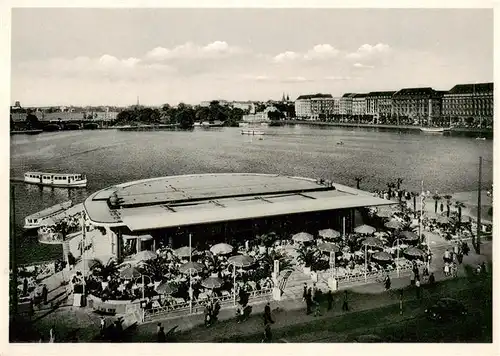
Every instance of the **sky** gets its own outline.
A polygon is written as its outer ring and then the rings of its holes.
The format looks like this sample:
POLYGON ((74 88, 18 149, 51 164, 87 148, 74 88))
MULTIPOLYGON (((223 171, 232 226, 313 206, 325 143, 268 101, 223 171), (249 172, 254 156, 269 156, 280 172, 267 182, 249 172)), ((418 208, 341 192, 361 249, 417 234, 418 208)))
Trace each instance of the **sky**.
POLYGON ((143 105, 176 104, 180 102, 195 104, 205 100, 257 100, 280 99, 285 92, 294 100, 298 95, 319 92, 339 96, 347 92, 359 93, 423 86, 447 91, 457 83, 493 82, 493 11, 489 9, 192 9, 156 9, 14 8, 12 12, 11 43, 11 102, 18 100, 24 106, 79 105, 135 105, 138 95, 143 105))

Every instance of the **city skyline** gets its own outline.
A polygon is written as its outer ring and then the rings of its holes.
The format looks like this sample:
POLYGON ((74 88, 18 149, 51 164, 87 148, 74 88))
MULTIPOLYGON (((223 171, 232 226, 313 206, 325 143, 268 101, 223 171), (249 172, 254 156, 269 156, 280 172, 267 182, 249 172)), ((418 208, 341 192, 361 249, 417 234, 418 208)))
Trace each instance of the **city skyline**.
POLYGON ((212 99, 241 100, 280 99, 283 92, 288 93, 292 101, 302 94, 322 92, 338 96, 348 92, 366 92, 415 87, 432 87, 438 90, 448 90, 458 83, 493 82, 493 11, 489 9, 186 9, 24 9, 12 10, 11 102, 17 100, 27 106, 74 105, 134 105, 138 96, 145 105, 175 104, 181 102, 193 104, 212 99))

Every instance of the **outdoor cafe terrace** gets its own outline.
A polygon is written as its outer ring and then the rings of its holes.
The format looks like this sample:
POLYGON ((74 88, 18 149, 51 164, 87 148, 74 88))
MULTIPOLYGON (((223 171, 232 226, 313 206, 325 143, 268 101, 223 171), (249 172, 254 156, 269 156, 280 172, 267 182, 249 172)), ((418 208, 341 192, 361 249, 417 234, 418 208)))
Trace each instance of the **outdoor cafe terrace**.
MULTIPOLYGON (((328 228, 312 234, 300 232, 290 236, 280 236, 279 232, 273 232, 256 237, 253 241, 238 242, 233 246, 223 243, 215 244, 208 250, 197 251, 186 246, 177 249, 161 246, 155 251, 146 250, 130 256, 119 266, 113 260, 106 263, 96 260, 86 260, 87 291, 104 302, 113 300, 138 301, 144 296, 148 301, 146 308, 150 310, 173 310, 186 307, 190 301, 190 284, 192 289, 192 304, 201 306, 209 300, 234 301, 242 289, 253 295, 265 293, 270 294, 275 282, 272 277, 274 260, 280 261, 280 272, 301 267, 324 276, 334 275, 339 282, 365 278, 370 276, 411 269, 414 264, 424 266, 428 256, 427 242, 416 233, 415 214, 402 205, 395 208, 372 209, 372 220, 378 228, 367 225, 356 226, 354 233, 345 235, 328 228)), ((82 261, 76 267, 76 271, 82 271, 82 261)), ((74 282, 81 282, 81 275, 75 277, 74 282)))

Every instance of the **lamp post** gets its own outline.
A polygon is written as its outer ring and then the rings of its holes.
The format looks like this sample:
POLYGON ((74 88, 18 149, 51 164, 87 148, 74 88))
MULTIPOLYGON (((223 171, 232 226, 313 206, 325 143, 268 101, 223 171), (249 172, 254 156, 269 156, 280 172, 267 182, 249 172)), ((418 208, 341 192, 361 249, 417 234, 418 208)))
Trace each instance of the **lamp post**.
MULTIPOLYGON (((193 294, 192 287, 192 268, 190 268, 189 271, 189 299, 190 315, 192 312, 192 298, 193 294)), ((189 237, 189 261, 191 266, 192 259, 192 255, 191 240, 192 236, 190 232, 189 237)))
POLYGON ((86 234, 85 217, 85 213, 82 213, 82 260, 83 264, 82 269, 83 280, 82 287, 82 293, 84 299, 85 297, 86 282, 85 277, 86 277, 85 272, 85 265, 86 239, 86 234))
POLYGON ((367 244, 365 244, 365 274, 364 272, 365 278, 365 283, 367 280, 367 244))
POLYGON ((393 246, 391 247, 394 247, 394 243, 398 242, 397 243, 397 264, 396 262, 397 270, 397 274, 399 278, 400 274, 400 267, 398 261, 399 263, 399 259, 400 243, 400 239, 398 238, 393 242, 393 246))

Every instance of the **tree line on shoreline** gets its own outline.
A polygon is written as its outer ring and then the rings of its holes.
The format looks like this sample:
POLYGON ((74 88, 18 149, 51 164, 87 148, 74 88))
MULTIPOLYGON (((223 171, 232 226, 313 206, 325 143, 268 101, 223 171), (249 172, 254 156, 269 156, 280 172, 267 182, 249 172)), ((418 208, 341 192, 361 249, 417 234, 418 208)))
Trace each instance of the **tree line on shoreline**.
POLYGON ((113 123, 113 126, 147 124, 152 125, 159 124, 174 125, 184 129, 193 127, 195 122, 210 122, 208 123, 220 122, 225 126, 237 126, 246 112, 239 108, 234 108, 227 106, 223 106, 217 101, 211 101, 208 107, 204 106, 194 106, 187 104, 181 103, 175 107, 166 104, 159 108, 153 108, 136 106, 120 111, 113 123))

